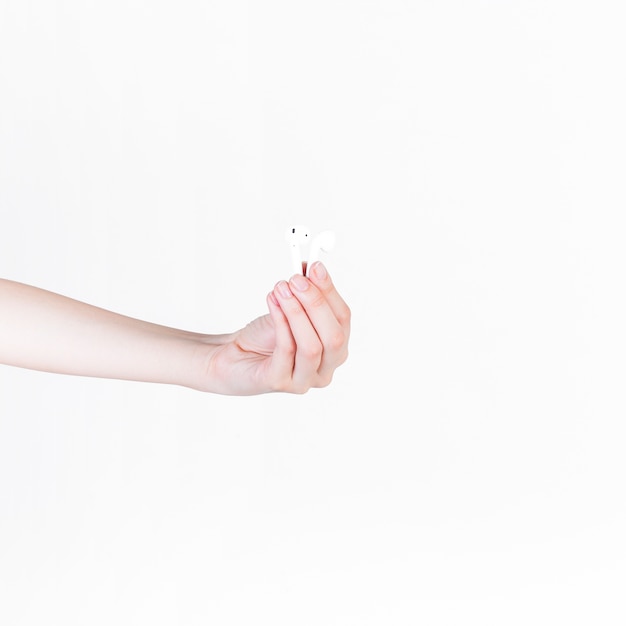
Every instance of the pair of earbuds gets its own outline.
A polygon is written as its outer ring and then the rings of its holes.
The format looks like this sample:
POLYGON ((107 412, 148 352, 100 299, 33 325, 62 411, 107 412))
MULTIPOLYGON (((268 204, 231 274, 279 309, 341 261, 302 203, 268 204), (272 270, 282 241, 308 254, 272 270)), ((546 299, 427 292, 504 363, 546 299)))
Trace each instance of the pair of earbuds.
MULTIPOLYGON (((295 225, 287 229, 285 233, 285 239, 291 250, 293 270, 293 274, 298 274, 303 273, 303 262, 301 246, 308 244, 311 239, 309 230, 304 225, 295 225)), ((306 268, 306 274, 308 277, 310 268, 315 262, 319 260, 322 252, 329 252, 334 248, 336 237, 333 231, 327 230, 320 233, 313 238, 311 243, 308 260, 306 268)))

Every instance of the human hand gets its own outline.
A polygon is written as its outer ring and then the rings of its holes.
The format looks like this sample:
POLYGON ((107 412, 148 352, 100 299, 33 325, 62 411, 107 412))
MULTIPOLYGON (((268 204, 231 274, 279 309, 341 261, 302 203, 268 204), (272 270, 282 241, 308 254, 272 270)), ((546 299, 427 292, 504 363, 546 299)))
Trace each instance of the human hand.
POLYGON ((276 391, 301 394, 313 387, 325 387, 331 382, 335 369, 347 360, 351 313, 349 308, 337 291, 323 264, 318 262, 312 265, 310 278, 297 274, 288 282, 281 280, 267 296, 269 313, 256 319, 237 332, 223 337, 222 343, 213 346, 205 353, 202 381, 198 386, 204 390, 231 395, 250 395, 276 391))

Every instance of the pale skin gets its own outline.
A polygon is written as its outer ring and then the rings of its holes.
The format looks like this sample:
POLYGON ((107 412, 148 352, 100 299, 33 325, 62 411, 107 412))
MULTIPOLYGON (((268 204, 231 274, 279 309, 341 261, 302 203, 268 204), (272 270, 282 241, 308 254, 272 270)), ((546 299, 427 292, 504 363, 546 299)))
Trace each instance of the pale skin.
POLYGON ((347 359, 351 312, 336 289, 324 265, 318 262, 311 266, 310 278, 297 274, 288 281, 279 281, 266 298, 268 312, 234 333, 214 335, 197 333, 159 325, 122 315, 39 288, 0 278, 0 364, 56 373, 180 385, 207 392, 230 395, 251 395, 275 392, 302 394, 312 388, 326 387, 331 381, 335 370, 347 359))

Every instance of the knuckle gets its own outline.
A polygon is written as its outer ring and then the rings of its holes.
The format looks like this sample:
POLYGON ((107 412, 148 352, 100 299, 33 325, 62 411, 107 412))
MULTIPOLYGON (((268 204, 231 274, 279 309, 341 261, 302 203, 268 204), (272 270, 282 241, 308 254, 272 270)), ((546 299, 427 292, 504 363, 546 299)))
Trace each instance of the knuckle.
MULTIPOLYGON (((291 304, 288 308, 288 313, 289 317, 302 315, 304 312, 302 306, 296 301, 291 304)), ((292 298, 292 300, 297 300, 294 298, 292 298)))
POLYGON ((340 330, 333 335, 330 339, 329 344, 329 348, 334 351, 340 350, 344 345, 346 340, 346 336, 344 330, 340 330))
POLYGON ((319 308, 325 305, 327 301, 325 297, 322 293, 318 291, 310 300, 309 305, 312 308, 319 308))
POLYGON ((308 360, 312 360, 320 358, 322 354, 322 347, 320 343, 314 343, 302 347, 301 352, 302 356, 303 356, 308 360))
POLYGON ((282 347, 282 350, 287 357, 293 357, 296 353, 296 347, 295 343, 291 342, 282 347))
POLYGON ((334 374, 330 373, 329 374, 325 374, 320 376, 319 381, 318 379, 317 387, 322 388, 324 388, 330 385, 333 379, 333 375, 334 374))
POLYGON ((308 392, 311 387, 311 385, 304 382, 297 382, 289 377, 282 377, 269 382, 269 391, 275 393, 284 393, 296 395, 302 395, 308 392))
POLYGON ((301 385, 296 385, 291 388, 291 393, 297 395, 303 395, 307 393, 309 391, 310 387, 309 385, 305 385, 299 384, 301 385))
POLYGON ((350 308, 345 304, 338 313, 338 318, 339 322, 346 325, 350 323, 352 317, 352 313, 350 308))
POLYGON ((269 387, 271 392, 275 392, 279 393, 288 391, 290 383, 290 381, 286 379, 280 378, 282 379, 277 379, 270 382, 269 387))

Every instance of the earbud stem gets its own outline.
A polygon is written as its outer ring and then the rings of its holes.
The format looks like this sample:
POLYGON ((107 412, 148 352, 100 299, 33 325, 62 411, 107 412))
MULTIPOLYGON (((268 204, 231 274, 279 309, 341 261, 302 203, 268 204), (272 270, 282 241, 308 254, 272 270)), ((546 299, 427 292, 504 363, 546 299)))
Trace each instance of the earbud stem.
POLYGON ((321 250, 319 246, 312 245, 311 250, 309 254, 309 258, 307 263, 306 274, 307 277, 310 276, 310 268, 315 262, 319 260, 321 250))
POLYGON ((303 274, 302 259, 300 251, 300 247, 296 245, 291 246, 292 266, 292 274, 303 274))
POLYGON ((310 276, 310 269, 313 264, 320 260, 321 252, 329 252, 334 248, 335 242, 335 233, 332 231, 323 231, 314 238, 311 245, 307 267, 307 276, 310 276))

